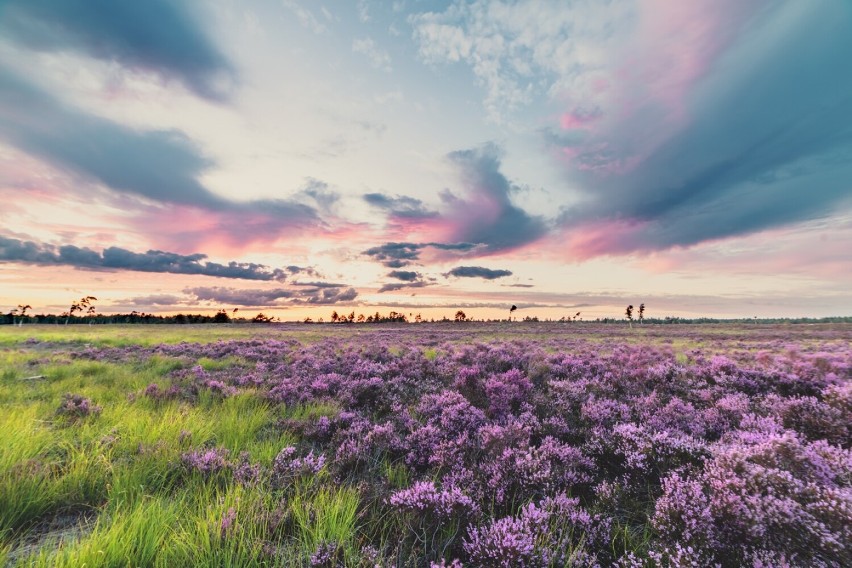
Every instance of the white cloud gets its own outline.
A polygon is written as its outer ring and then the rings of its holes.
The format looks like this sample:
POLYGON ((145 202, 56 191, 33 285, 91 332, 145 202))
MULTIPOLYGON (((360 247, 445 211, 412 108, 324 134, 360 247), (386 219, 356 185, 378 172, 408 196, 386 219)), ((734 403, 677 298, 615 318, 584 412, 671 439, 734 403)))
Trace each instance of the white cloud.
POLYGON ((282 0, 283 7, 290 9, 296 16, 301 26, 306 28, 317 34, 324 34, 327 30, 325 25, 317 19, 317 17, 309 10, 300 5, 296 0, 282 0))
POLYGON ((369 11, 369 3, 365 0, 359 0, 357 7, 358 14, 359 20, 363 23, 368 23, 371 19, 369 11))
POLYGON ((425 13, 413 16, 410 20, 421 58, 428 63, 463 62, 469 65, 477 79, 486 89, 485 107, 490 119, 500 121, 504 115, 533 102, 537 96, 561 96, 566 90, 581 91, 588 89, 588 82, 594 72, 606 66, 609 48, 620 40, 618 31, 630 27, 634 8, 627 2, 602 3, 586 0, 570 3, 550 0, 493 1, 477 0, 469 4, 454 4, 442 13, 425 13))
POLYGON ((366 56, 374 68, 388 72, 392 71, 390 55, 384 50, 378 47, 370 37, 360 39, 353 40, 352 50, 355 52, 366 56))

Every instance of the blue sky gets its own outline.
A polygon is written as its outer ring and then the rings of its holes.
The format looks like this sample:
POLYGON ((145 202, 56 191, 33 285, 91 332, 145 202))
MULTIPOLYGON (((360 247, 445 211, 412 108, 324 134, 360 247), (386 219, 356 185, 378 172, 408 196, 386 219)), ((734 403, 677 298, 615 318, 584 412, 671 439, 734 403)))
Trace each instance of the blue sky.
POLYGON ((438 316, 462 307, 476 317, 500 317, 512 303, 525 315, 556 318, 582 311, 589 317, 619 317, 625 304, 645 302, 649 315, 702 315, 718 317, 847 315, 852 297, 852 72, 852 5, 844 0, 783 1, 731 0, 677 3, 661 0, 308 2, 304 0, 206 1, 6 0, 0 3, 0 194, 5 202, 0 233, 0 303, 53 311, 85 293, 99 295, 101 311, 202 311, 234 306, 294 319, 323 315, 330 308, 370 312, 392 309, 438 316))

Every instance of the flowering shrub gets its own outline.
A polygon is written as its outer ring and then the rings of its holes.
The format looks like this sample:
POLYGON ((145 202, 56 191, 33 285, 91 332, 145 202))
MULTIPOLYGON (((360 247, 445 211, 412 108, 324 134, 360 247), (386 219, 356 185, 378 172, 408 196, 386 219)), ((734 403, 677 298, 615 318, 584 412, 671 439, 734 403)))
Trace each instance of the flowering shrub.
POLYGON ((187 452, 181 455, 181 463, 188 469, 207 477, 214 475, 222 471, 228 470, 233 466, 228 458, 230 453, 227 449, 221 448, 211 448, 209 449, 187 452))
POLYGON ((307 455, 300 457, 296 457, 296 448, 289 446, 282 449, 274 459, 272 467, 272 476, 274 485, 280 487, 284 487, 287 483, 300 477, 308 477, 315 476, 321 472, 326 464, 326 459, 324 455, 315 455, 312 449, 307 455))
POLYGON ((62 402, 56 411, 56 415, 73 422, 81 420, 89 416, 97 415, 101 413, 102 407, 93 403, 90 399, 78 394, 74 394, 68 393, 63 396, 62 402))
POLYGON ((523 507, 518 515, 495 520, 486 525, 470 529, 463 545, 474 565, 502 567, 592 565, 596 563, 595 556, 585 550, 586 544, 596 547, 605 544, 609 536, 608 523, 596 516, 591 515, 579 506, 579 500, 559 494, 552 498, 546 498, 536 503, 530 503, 523 507))
POLYGON ((389 499, 389 503, 400 510, 433 515, 439 519, 448 519, 475 516, 478 512, 478 506, 471 498, 463 494, 460 489, 451 486, 440 490, 435 487, 434 482, 416 482, 411 488, 399 491, 392 494, 389 499))
MULTIPOLYGON (((293 440, 266 467, 220 448, 186 451, 180 461, 189 470, 248 486, 247 491, 266 491, 337 484, 358 491, 359 542, 329 537, 299 560, 317 566, 334 566, 363 550, 371 565, 496 566, 852 566, 852 353, 849 331, 804 327, 794 342, 782 328, 732 329, 723 337, 680 326, 645 326, 643 345, 625 330, 584 326, 548 327, 549 333, 510 341, 468 336, 476 331, 414 326, 354 336, 336 333, 308 345, 274 339, 83 350, 78 356, 107 361, 154 355, 179 359, 178 369, 145 388, 141 398, 211 404, 235 393, 260 397, 264 409, 275 416, 262 435, 288 434, 293 440), (204 365, 199 360, 220 361, 232 357, 234 365, 204 365), (606 341, 584 335, 606 332, 606 341)), ((90 400, 69 395, 60 414, 83 416, 98 412, 90 400)), ((282 512, 274 542, 289 542, 294 530, 282 512)), ((222 534, 233 534, 234 518, 222 518, 222 534)), ((185 451, 195 442, 187 434, 180 439, 185 451)))

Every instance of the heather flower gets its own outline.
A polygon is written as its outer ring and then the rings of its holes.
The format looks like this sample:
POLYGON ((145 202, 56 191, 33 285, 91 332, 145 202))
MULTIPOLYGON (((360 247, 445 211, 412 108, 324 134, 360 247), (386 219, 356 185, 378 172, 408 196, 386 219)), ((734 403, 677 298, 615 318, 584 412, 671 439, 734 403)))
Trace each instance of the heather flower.
POLYGON ((512 369, 498 375, 493 375, 485 382, 485 391, 489 404, 488 411, 491 416, 499 417, 504 416, 517 409, 520 404, 529 397, 532 388, 532 384, 523 372, 517 369, 512 369))
POLYGON ((205 450, 193 451, 187 452, 181 455, 181 461, 185 467, 192 471, 197 472, 205 476, 211 476, 228 469, 232 466, 228 459, 229 451, 224 448, 211 448, 205 450))
POLYGON ((94 416, 101 413, 102 407, 93 403, 90 399, 78 394, 74 394, 68 393, 63 396, 62 402, 56 411, 57 415, 70 421, 75 421, 80 420, 89 416, 94 416))
POLYGON ((430 568, 463 568, 463 565, 461 561, 457 559, 454 559, 448 563, 445 559, 441 559, 440 563, 434 561, 430 563, 430 568))
POLYGON ((343 565, 342 558, 342 548, 335 542, 325 542, 318 545, 317 549, 310 557, 309 561, 311 567, 322 568, 336 568, 343 565))
POLYGON ((234 465, 233 474, 235 481, 244 485, 255 485, 260 479, 262 471, 260 464, 254 464, 250 462, 248 452, 241 452, 239 462, 234 465))
POLYGON ((596 564, 594 556, 583 549, 585 542, 598 546, 609 540, 609 525, 599 518, 591 515, 578 506, 579 500, 561 494, 523 507, 517 516, 503 517, 483 526, 470 528, 462 546, 474 564, 503 567, 581 564, 588 565, 596 564))
POLYGON ((236 388, 225 384, 224 382, 214 379, 209 379, 202 382, 203 385, 213 393, 223 397, 232 396, 238 392, 236 388))
POLYGON ((223 517, 220 523, 220 534, 221 538, 225 538, 234 532, 236 528, 235 524, 236 522, 236 511, 232 506, 223 517))
POLYGON ((415 483, 412 487, 393 493, 388 501, 393 506, 404 511, 410 511, 422 514, 431 514, 440 519, 449 519, 461 517, 470 517, 478 514, 478 507, 471 498, 464 494, 459 488, 451 486, 438 489, 433 482, 422 481, 415 483))
POLYGON ((322 471, 326 464, 326 459, 324 455, 320 454, 314 454, 313 450, 303 457, 296 457, 296 448, 289 446, 282 449, 273 461, 272 470, 273 482, 278 486, 283 486, 287 481, 303 477, 316 476, 322 471))
POLYGON ((163 393, 157 383, 150 383, 144 390, 143 395, 154 400, 158 400, 163 397, 163 393))

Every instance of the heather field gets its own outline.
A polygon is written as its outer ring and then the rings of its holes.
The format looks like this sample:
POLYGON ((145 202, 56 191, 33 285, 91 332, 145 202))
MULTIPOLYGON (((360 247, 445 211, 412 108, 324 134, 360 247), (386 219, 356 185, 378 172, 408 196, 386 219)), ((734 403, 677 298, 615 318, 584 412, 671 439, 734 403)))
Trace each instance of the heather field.
POLYGON ((453 323, 405 325, 3 326, 0 335, 0 566, 315 566, 328 567, 531 566, 852 566, 852 325, 705 325, 487 324, 453 323))

